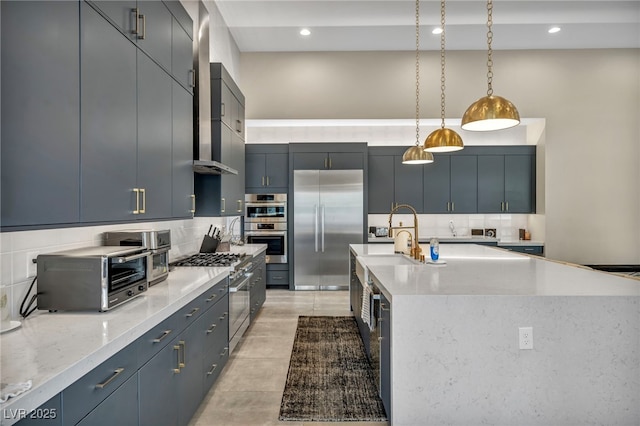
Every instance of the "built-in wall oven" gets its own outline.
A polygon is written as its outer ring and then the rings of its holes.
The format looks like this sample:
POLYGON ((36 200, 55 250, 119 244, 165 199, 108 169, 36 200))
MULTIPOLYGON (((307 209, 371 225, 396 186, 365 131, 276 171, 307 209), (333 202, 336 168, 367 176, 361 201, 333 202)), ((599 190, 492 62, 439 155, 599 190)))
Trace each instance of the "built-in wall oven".
POLYGON ((244 226, 246 243, 251 244, 266 244, 267 247, 265 259, 266 263, 287 263, 287 194, 246 194, 245 199, 245 222, 244 226))

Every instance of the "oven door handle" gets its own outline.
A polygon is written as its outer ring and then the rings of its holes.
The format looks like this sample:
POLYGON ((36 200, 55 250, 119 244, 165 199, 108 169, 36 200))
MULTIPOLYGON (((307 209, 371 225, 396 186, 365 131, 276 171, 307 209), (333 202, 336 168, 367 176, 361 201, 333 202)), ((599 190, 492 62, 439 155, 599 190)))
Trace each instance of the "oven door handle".
POLYGON ((233 293, 244 290, 243 289, 243 287, 246 287, 250 280, 250 277, 245 277, 238 285, 234 287, 229 287, 229 292, 232 293, 233 293))
POLYGON ((147 252, 145 252, 140 254, 130 256, 122 257, 118 257, 114 258, 117 262, 118 263, 126 263, 131 261, 134 260, 146 257, 150 254, 147 252))

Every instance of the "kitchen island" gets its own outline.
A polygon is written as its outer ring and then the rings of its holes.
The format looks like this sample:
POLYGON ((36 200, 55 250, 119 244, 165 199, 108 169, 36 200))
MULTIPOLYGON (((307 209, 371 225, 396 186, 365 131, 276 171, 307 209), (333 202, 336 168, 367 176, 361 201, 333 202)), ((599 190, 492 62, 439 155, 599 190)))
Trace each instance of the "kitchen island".
POLYGON ((389 324, 380 323, 381 336, 380 355, 383 401, 386 397, 390 418, 393 425, 575 425, 581 424, 640 425, 640 281, 495 248, 475 245, 441 244, 440 258, 447 263, 443 265, 420 264, 407 258, 391 261, 393 245, 350 245, 351 253, 365 269, 369 281, 380 293, 383 305, 380 315, 389 324), (519 327, 532 327, 533 349, 519 349, 519 327))
MULTIPOLYGON (((133 364, 145 362, 136 346, 140 338, 169 319, 181 310, 187 310, 186 316, 196 318, 204 309, 204 305, 196 311, 192 311, 190 306, 197 297, 206 296, 213 300, 206 292, 213 287, 227 290, 227 278, 233 267, 192 267, 173 269, 166 280, 151 287, 139 296, 107 312, 54 312, 38 311, 23 321, 21 327, 0 336, 1 354, 1 375, 3 383, 13 384, 31 381, 32 385, 30 389, 0 405, 0 425, 13 424, 81 379, 97 367, 126 350, 130 350, 133 364)), ((234 246, 233 251, 256 257, 265 252, 267 245, 248 245, 238 247, 234 246)), ((163 326, 174 334, 163 342, 169 341, 177 332, 174 327, 177 323, 173 322, 171 326, 163 326)), ((53 414, 55 419, 60 419, 58 409, 42 413, 53 414)), ((94 386, 90 385, 85 392, 89 394, 94 386)), ((109 378, 108 373, 100 379, 109 378)), ((164 340, 163 336, 154 340, 164 340)), ((223 293, 217 299, 224 298, 223 293)), ((170 361, 176 358, 171 356, 170 361)))

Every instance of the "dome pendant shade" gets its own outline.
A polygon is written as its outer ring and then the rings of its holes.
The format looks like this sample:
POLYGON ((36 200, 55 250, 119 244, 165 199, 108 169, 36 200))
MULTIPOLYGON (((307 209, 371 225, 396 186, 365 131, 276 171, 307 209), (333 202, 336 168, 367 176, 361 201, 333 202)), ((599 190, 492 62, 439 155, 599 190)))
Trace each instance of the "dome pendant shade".
POLYGON ((402 164, 424 164, 431 163, 435 160, 431 153, 424 151, 423 147, 415 145, 417 146, 412 146, 405 150, 402 159, 402 164))
POLYGON ((429 134, 424 143, 423 149, 427 152, 451 152, 460 150, 464 148, 464 145, 462 139, 459 134, 452 130, 447 128, 440 128, 429 134))
POLYGON ((479 99, 467 108, 462 118, 461 126, 463 130, 474 131, 489 131, 505 129, 516 126, 520 123, 520 116, 515 106, 509 101, 503 97, 490 95, 479 99))

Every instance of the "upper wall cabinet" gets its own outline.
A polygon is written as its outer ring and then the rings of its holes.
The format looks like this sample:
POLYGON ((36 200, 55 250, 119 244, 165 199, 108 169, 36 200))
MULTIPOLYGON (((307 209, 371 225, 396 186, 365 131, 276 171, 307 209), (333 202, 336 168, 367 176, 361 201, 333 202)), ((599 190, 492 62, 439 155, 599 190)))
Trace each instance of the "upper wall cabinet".
POLYGON ((489 213, 530 213, 535 212, 535 155, 526 153, 519 155, 488 155, 478 156, 478 210, 489 213))
MULTIPOLYGON (((147 17, 155 17, 152 32, 147 21, 147 35, 156 34, 160 44, 155 57, 150 56, 154 48, 142 49, 140 43, 114 24, 115 19, 105 19, 105 12, 95 2, 2 2, 2 117, 4 121, 2 139, 2 227, 9 230, 72 224, 190 217, 193 209, 192 177, 186 176, 183 156, 192 159, 192 95, 187 87, 171 76, 172 34, 175 19, 162 2, 140 2, 151 7, 147 17), (19 36, 19 22, 36 22, 28 37, 19 36), (168 62, 162 57, 168 51, 168 62)), ((100 6, 111 11, 127 2, 101 2, 100 6)))
POLYGON ((292 169, 297 170, 315 170, 334 169, 338 170, 353 169, 365 169, 366 148, 366 144, 354 143, 345 143, 309 144, 293 143, 289 145, 292 156, 292 169))
POLYGON ((423 179, 423 166, 402 164, 402 155, 406 147, 371 147, 369 151, 369 164, 368 185, 369 189, 368 200, 369 213, 389 213, 397 204, 408 204, 420 212, 422 211, 423 199, 422 183, 423 179))
POLYGON ((76 223, 79 219, 79 155, 80 103, 78 38, 79 34, 79 3, 74 1, 58 2, 1 1, 1 73, 2 77, 1 118, 2 125, 1 144, 1 223, 3 227, 30 225, 76 223), (32 25, 27 36, 24 25, 27 21, 32 25))
POLYGON ((245 146, 246 151, 245 184, 245 193, 261 194, 268 193, 288 193, 288 153, 289 149, 287 144, 249 144, 245 146))

